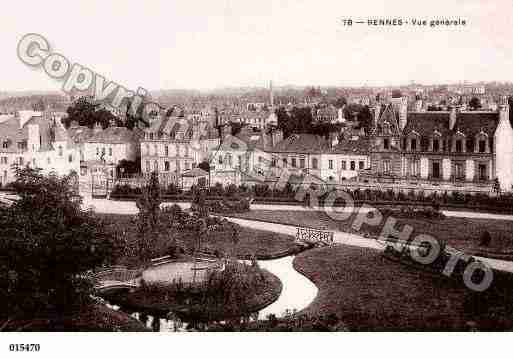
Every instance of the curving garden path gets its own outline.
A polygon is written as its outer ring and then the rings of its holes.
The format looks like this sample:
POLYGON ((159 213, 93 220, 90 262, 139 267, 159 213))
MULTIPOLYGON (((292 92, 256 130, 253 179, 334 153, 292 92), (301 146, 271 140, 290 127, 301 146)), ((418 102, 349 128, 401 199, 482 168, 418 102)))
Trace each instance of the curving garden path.
MULTIPOLYGON (((350 233, 334 231, 334 243, 342 244, 366 248, 383 249, 383 245, 378 242, 377 240, 350 233)), ((236 218, 232 218, 226 217, 231 221, 240 225, 256 229, 264 229, 275 232, 293 235, 297 232, 295 226, 248 220, 236 218)), ((513 273, 513 261, 509 261, 476 256, 475 256, 474 257, 488 264, 491 268, 513 273)))
POLYGON ((317 287, 308 279, 293 268, 293 264, 294 256, 288 256, 283 258, 274 260, 259 261, 260 267, 269 271, 278 277, 282 283, 282 291, 278 300, 273 303, 259 312, 259 319, 265 319, 270 313, 280 317, 284 315, 286 310, 291 310, 295 309, 300 310, 305 308, 314 300, 317 295, 318 291, 317 287))
MULTIPOLYGON (((264 318, 269 314, 283 315, 285 311, 295 309, 299 311, 307 307, 315 298, 318 292, 317 287, 308 279, 296 271, 292 264, 294 257, 289 256, 281 259, 258 262, 261 266, 277 276, 283 284, 283 290, 278 300, 260 312, 260 318, 264 318)), ((91 199, 84 199, 84 208, 92 207, 97 213, 137 214, 138 210, 134 202, 91 199)), ((295 235, 297 230, 295 226, 235 218, 225 217, 231 221, 245 227, 291 235, 295 235)), ((383 249, 382 245, 373 239, 350 233, 334 231, 334 243, 336 243, 365 248, 383 249)), ((451 211, 444 211, 444 215, 458 217, 513 220, 513 215, 506 215, 451 211)), ((475 257, 489 264, 492 268, 509 272, 513 272, 513 262, 487 258, 475 257)), ((306 208, 299 206, 275 205, 260 205, 256 204, 251 207, 255 209, 278 210, 317 210, 314 208, 306 208)), ((183 208, 189 208, 190 203, 177 203, 183 208)), ((163 207, 174 203, 162 203, 163 207)))

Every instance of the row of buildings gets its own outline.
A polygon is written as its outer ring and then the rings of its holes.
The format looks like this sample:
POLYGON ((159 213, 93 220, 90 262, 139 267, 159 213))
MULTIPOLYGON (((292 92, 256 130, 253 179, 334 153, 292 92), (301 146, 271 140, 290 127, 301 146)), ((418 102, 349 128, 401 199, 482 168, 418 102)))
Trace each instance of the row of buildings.
POLYGON ((411 111, 403 97, 375 103, 371 129, 367 134, 356 127, 353 121, 344 122, 343 128, 324 137, 311 134, 294 134, 285 139, 276 125, 276 117, 271 106, 269 115, 260 122, 248 122, 241 119, 242 130, 234 136, 229 122, 223 121, 218 112, 215 123, 201 116, 159 116, 148 128, 131 130, 115 126, 90 128, 73 124, 67 129, 62 126, 59 114, 47 112, 21 111, 11 115, 0 115, 0 181, 3 185, 14 180, 13 165, 27 165, 41 168, 45 171, 65 174, 75 171, 84 181, 96 175, 114 179, 125 176, 119 168, 120 161, 140 163, 140 172, 143 177, 155 172, 169 181, 186 187, 199 181, 214 183, 257 184, 278 185, 288 181, 295 184, 308 182, 343 186, 440 190, 459 190, 477 192, 489 192, 497 178, 503 190, 511 190, 513 183, 513 131, 509 119, 509 107, 504 98, 497 111, 464 111, 454 107, 448 111, 411 111), (210 173, 198 169, 198 165, 207 160, 210 165, 210 173))
POLYGON ((0 116, 0 141, 2 145, 0 149, 0 182, 3 186, 15 180, 15 166, 28 166, 42 169, 43 173, 55 173, 60 176, 75 173, 85 180, 95 173, 102 173, 105 177, 116 178, 116 168, 121 160, 136 161, 139 156, 139 141, 143 131, 131 131, 123 127, 112 126, 105 129, 98 125, 92 129, 87 127, 74 124, 67 130, 63 125, 61 119, 65 114, 46 111, 19 111, 13 114, 0 116))
POLYGON ((406 101, 402 98, 396 98, 388 103, 378 103, 373 110, 373 122, 370 133, 366 134, 349 127, 343 128, 342 132, 330 134, 329 138, 308 134, 295 134, 281 141, 279 129, 259 132, 243 131, 240 135, 224 137, 219 149, 210 156, 216 172, 223 175, 219 178, 229 179, 233 182, 263 182, 274 185, 283 181, 283 177, 292 178, 296 181, 358 187, 420 189, 431 191, 453 190, 479 192, 490 192, 494 184, 497 179, 502 189, 508 191, 513 187, 513 132, 509 119, 509 107, 504 99, 498 111, 462 111, 454 107, 449 111, 408 111, 406 101))

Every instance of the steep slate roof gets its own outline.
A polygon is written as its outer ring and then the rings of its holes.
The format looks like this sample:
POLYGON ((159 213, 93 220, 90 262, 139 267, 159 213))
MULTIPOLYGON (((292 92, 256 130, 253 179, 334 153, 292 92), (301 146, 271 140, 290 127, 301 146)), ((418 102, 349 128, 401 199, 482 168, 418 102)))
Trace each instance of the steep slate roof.
POLYGON ((320 116, 336 116, 338 115, 338 111, 336 107, 332 105, 328 105, 330 106, 323 107, 316 110, 315 115, 320 116))
POLYGON ((399 126, 399 114, 396 110, 393 104, 387 104, 380 107, 380 112, 378 118, 377 125, 371 129, 371 134, 378 135, 382 133, 383 127, 383 122, 388 122, 390 126, 391 134, 398 135, 400 131, 399 126))
POLYGON ((360 137, 356 140, 346 139, 341 140, 335 147, 331 149, 330 153, 341 154, 349 154, 353 153, 360 154, 367 154, 370 150, 371 146, 371 142, 369 138, 360 137))
MULTIPOLYGON (((31 111, 24 111, 24 116, 16 117, 12 117, 0 123, 0 152, 7 153, 16 153, 24 151, 18 148, 18 142, 27 141, 28 139, 28 124, 34 124, 39 126, 39 133, 41 137, 42 144, 39 151, 43 151, 52 149, 51 143, 52 135, 52 121, 45 119, 40 115, 28 117, 28 113, 33 113, 37 114, 37 112, 31 111), (2 145, 4 141, 9 141, 9 147, 4 149, 2 145)), ((57 126, 56 134, 62 135, 62 133, 58 132, 59 124, 57 126)), ((63 136, 63 141, 68 140, 67 136, 63 136)))
POLYGON ((449 112, 435 112, 427 111, 425 112, 420 112, 408 113, 407 118, 407 123, 403 131, 403 135, 408 135, 414 131, 423 136, 432 136, 432 135, 436 129, 443 136, 449 135, 449 119, 450 115, 449 112))
POLYGON ((214 128, 211 124, 207 122, 206 126, 204 129, 205 132, 201 133, 200 138, 201 140, 208 139, 215 139, 219 138, 219 134, 216 128, 214 128))
POLYGON ((253 150, 257 149, 262 151, 269 150, 270 146, 270 141, 271 141, 270 137, 261 131, 257 132, 248 128, 244 128, 235 136, 240 140, 244 142, 249 150, 253 150), (263 137, 267 136, 267 140, 263 137))
POLYGON ((124 127, 109 127, 103 130, 92 134, 86 141, 90 143, 108 143, 115 144, 128 143, 132 142, 136 140, 138 136, 136 132, 130 130, 124 127))
POLYGON ((20 118, 13 117, 1 123, 0 124, 0 147, 0 152, 7 153, 5 152, 11 153, 22 152, 17 148, 17 143, 28 139, 28 130, 26 126, 25 126, 20 129, 20 118), (2 145, 5 141, 9 141, 9 147, 4 149, 2 145))
POLYGON ((240 112, 240 114, 236 114, 235 117, 245 118, 252 119, 257 119, 268 118, 270 114, 270 112, 268 111, 246 111, 248 110, 240 112))
POLYGON ((73 126, 69 128, 68 127, 67 133, 68 131, 68 135, 74 143, 83 143, 87 141, 92 135, 94 131, 90 128, 86 126, 73 126))
POLYGON ((458 113, 456 118, 455 131, 459 129, 463 133, 467 136, 474 136, 482 130, 490 136, 494 135, 496 129, 499 122, 499 114, 496 112, 482 112, 468 112, 458 113))
POLYGON ((217 150, 218 151, 247 151, 248 149, 248 144, 237 136, 227 135, 220 144, 217 150))
POLYGON ((324 153, 329 151, 328 145, 326 141, 321 136, 310 134, 293 134, 276 145, 269 150, 273 152, 286 153, 324 153))
POLYGON ((499 121, 499 114, 495 112, 457 112, 455 125, 452 131, 449 128, 450 112, 432 112, 428 111, 420 112, 408 113, 406 126, 402 134, 407 135, 414 131, 423 137, 430 137, 436 129, 443 136, 450 136, 458 131, 469 137, 473 137, 482 130, 490 136, 494 134, 499 121))

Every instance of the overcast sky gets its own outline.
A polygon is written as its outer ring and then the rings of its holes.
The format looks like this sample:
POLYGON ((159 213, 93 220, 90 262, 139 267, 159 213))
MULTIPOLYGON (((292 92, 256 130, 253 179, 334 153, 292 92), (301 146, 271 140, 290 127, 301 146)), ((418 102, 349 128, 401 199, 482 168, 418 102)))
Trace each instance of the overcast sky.
POLYGON ((413 81, 424 83, 439 83, 482 80, 513 81, 513 0, 443 0, 409 1, 385 0, 329 1, 231 0, 115 1, 99 0, 77 1, 35 1, 15 0, 4 3, 0 15, 1 72, 0 90, 58 90, 62 84, 50 79, 42 70, 34 70, 20 62, 16 55, 16 45, 24 34, 34 32, 44 35, 50 42, 53 50, 104 75, 109 79, 133 89, 141 86, 148 89, 197 88, 201 89, 230 86, 264 86, 271 79, 278 85, 374 85, 407 83, 413 81), (415 28, 411 26, 388 28, 359 25, 344 27, 339 20, 350 17, 364 20, 370 17, 434 18, 465 19, 468 24, 463 27, 415 28))

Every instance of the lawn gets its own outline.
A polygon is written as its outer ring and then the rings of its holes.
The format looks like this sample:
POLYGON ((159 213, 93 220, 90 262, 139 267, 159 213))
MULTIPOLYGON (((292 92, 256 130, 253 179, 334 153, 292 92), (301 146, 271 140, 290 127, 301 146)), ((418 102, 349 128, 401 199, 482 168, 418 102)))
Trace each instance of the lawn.
MULTIPOLYGON (((216 253, 226 254, 238 258, 248 258, 254 255, 259 259, 264 259, 282 255, 289 253, 297 253, 301 248, 294 241, 294 237, 287 235, 266 231, 249 229, 244 227, 238 226, 238 242, 234 244, 233 237, 233 232, 220 230, 209 232, 206 238, 201 241, 201 251, 213 254, 216 253)), ((112 214, 95 214, 103 219, 109 229, 113 231, 117 236, 121 236, 129 238, 136 236, 137 231, 134 220, 134 216, 130 215, 112 214)), ((197 232, 184 230, 173 230, 172 235, 184 245, 186 252, 191 253, 198 244, 197 232)), ((139 265, 141 263, 132 263, 129 258, 119 256, 116 260, 117 264, 123 264, 131 267, 139 265)), ((164 255, 167 248, 167 242, 157 243, 159 253, 160 251, 164 255)))
MULTIPOLYGON (((513 251, 513 222, 504 220, 474 219, 451 217, 440 219, 416 218, 404 218, 396 217, 397 221, 395 228, 402 228, 406 223, 414 228, 412 236, 419 234, 429 234, 440 240, 445 240, 452 246, 470 254, 502 253, 513 251), (490 232, 492 239, 490 246, 486 248, 478 246, 481 234, 486 230, 490 232)), ((371 237, 377 238, 381 232, 385 220, 378 226, 371 226, 363 224, 359 232, 350 227, 357 214, 353 214, 348 220, 338 221, 331 218, 325 213, 320 211, 286 211, 252 210, 250 212, 238 214, 239 218, 259 220, 329 230, 335 230, 353 233, 365 234, 371 237)))
POLYGON ((513 292, 511 274, 495 272, 494 281, 489 289, 481 293, 471 291, 457 280, 416 270, 399 263, 393 262, 383 257, 379 250, 340 245, 329 248, 315 249, 299 254, 294 261, 294 267, 314 282, 319 289, 318 297, 302 312, 310 316, 335 315, 352 331, 416 331, 507 330, 513 329, 513 306, 509 303, 513 292))

